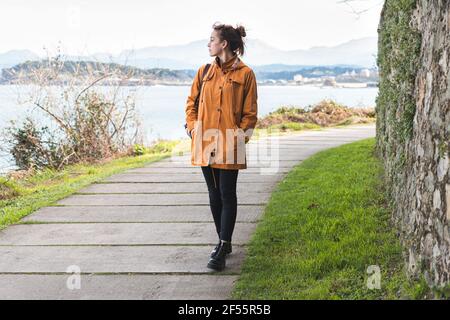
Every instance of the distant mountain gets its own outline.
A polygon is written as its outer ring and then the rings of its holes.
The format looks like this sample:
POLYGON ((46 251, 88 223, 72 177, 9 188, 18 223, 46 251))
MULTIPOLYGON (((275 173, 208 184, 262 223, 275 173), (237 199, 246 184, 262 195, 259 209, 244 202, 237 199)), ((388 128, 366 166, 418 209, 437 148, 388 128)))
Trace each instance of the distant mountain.
POLYGON ((375 67, 377 51, 377 37, 368 37, 349 41, 340 45, 331 47, 314 47, 307 50, 301 50, 291 51, 290 55, 301 61, 305 61, 301 64, 318 64, 322 65, 339 64, 348 64, 371 68, 375 67))
POLYGON ((7 68, 26 61, 29 60, 34 60, 39 59, 39 56, 33 52, 29 50, 12 50, 4 53, 0 53, 0 69, 7 68))
MULTIPOLYGON (((296 71, 299 67, 316 66, 347 66, 371 68, 375 66, 377 49, 377 37, 369 37, 349 41, 340 45, 329 47, 315 47, 305 50, 283 50, 273 47, 258 39, 247 39, 243 61, 254 69, 259 68, 258 71, 269 72, 296 71)), ((98 62, 115 63, 147 69, 151 68, 186 69, 197 70, 199 66, 212 60, 208 53, 207 40, 205 39, 179 45, 163 46, 154 46, 132 50, 125 50, 116 56, 108 53, 97 53, 90 56, 67 56, 66 60, 93 60, 98 62)), ((9 67, 26 60, 36 60, 36 55, 30 51, 21 50, 0 54, 0 66, 9 67)))
MULTIPOLYGON (((88 79, 92 76, 100 77, 107 76, 103 82, 112 81, 116 83, 118 82, 129 85, 143 84, 152 85, 157 84, 180 85, 191 84, 192 80, 196 73, 193 69, 141 68, 109 62, 105 63, 96 61, 62 60, 60 64, 55 61, 50 61, 46 59, 41 60, 27 61, 13 66, 9 68, 3 68, 0 75, 0 84, 8 84, 33 83, 33 81, 45 79, 51 83, 55 84, 59 84, 63 83, 73 76, 75 81, 81 81, 88 79), (53 72, 48 71, 56 66, 58 69, 58 77, 54 76, 53 72), (120 80, 125 78, 129 80, 120 80), (35 72, 40 69, 39 73, 35 72)), ((362 72, 362 67, 336 65, 338 66, 313 66, 289 65, 275 64, 277 65, 258 66, 254 68, 256 75, 258 81, 266 83, 281 80, 292 80, 301 75, 306 79, 330 77, 339 78, 354 81, 377 81, 375 74, 369 79, 370 74, 363 79, 356 79, 356 75, 362 72)))
POLYGON ((105 82, 110 81, 112 77, 114 81, 121 81, 121 79, 130 78, 128 82, 137 83, 157 84, 161 82, 175 84, 190 83, 195 74, 187 70, 174 70, 157 68, 149 69, 142 69, 132 66, 125 66, 114 63, 105 63, 93 61, 80 61, 64 60, 60 65, 45 59, 41 60, 29 61, 21 63, 9 68, 3 68, 0 77, 0 83, 10 84, 19 83, 32 83, 36 78, 36 70, 41 70, 37 77, 39 79, 45 79, 53 84, 64 83, 71 76, 76 74, 77 80, 82 81, 92 76, 99 77, 114 74, 105 78, 105 82), (53 69, 56 65, 58 69, 58 75, 56 78, 53 72, 47 72, 53 69))
MULTIPOLYGON (((315 47, 305 50, 292 50, 288 51, 275 48, 258 39, 248 39, 246 42, 246 50, 243 60, 249 65, 253 67, 264 65, 282 64, 285 65, 319 66, 346 65, 365 67, 370 68, 375 66, 377 50, 377 37, 370 37, 350 41, 337 46, 327 47, 315 47)), ((126 56, 130 64, 145 68, 158 67, 170 68, 195 69, 213 59, 209 55, 207 49, 207 39, 193 42, 183 45, 160 47, 150 47, 139 49, 132 51, 124 51, 114 58, 118 63, 124 63, 126 56)), ((276 71, 287 71, 285 69, 276 71)))

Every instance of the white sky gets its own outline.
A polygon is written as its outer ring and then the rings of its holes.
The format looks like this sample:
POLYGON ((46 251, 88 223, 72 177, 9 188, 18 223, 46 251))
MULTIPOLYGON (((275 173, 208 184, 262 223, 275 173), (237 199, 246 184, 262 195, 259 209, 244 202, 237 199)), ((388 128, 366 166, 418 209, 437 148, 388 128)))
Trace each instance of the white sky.
POLYGON ((377 36, 377 29, 383 0, 352 0, 352 5, 355 10, 370 9, 359 17, 352 12, 352 8, 345 4, 339 4, 340 0, 231 0, 222 1, 201 0, 80 0, 0 0, 0 17, 0 53, 14 49, 29 49, 40 55, 44 54, 43 45, 52 50, 61 42, 64 54, 91 54, 97 52, 106 52, 117 54, 122 50, 164 45, 183 44, 196 40, 209 38, 212 24, 217 21, 234 25, 241 23, 247 28, 247 37, 259 39, 275 47, 286 50, 305 49, 315 46, 332 46, 354 39, 370 36, 377 36))

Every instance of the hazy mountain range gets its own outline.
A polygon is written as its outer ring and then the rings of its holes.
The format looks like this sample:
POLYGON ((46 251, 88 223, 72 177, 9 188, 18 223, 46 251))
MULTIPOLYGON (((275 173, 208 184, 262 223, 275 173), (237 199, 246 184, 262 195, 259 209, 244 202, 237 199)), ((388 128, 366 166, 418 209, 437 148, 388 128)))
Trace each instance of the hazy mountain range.
MULTIPOLYGON (((243 61, 257 71, 276 72, 293 70, 307 66, 334 66, 339 65, 371 68, 375 67, 377 50, 377 37, 369 37, 349 41, 340 45, 329 47, 315 47, 305 50, 281 50, 273 47, 258 39, 247 39, 243 61)), ((197 70, 199 66, 214 59, 209 56, 207 46, 208 40, 204 39, 180 45, 162 46, 153 46, 132 50, 125 50, 117 55, 106 53, 97 53, 90 56, 64 56, 68 60, 94 60, 100 62, 110 62, 145 68, 166 68, 178 70, 189 69, 197 70)), ((28 60, 36 60, 44 58, 29 50, 14 50, 4 53, 0 53, 0 69, 10 67, 28 60)))
POLYGON ((7 68, 11 67, 17 64, 24 62, 28 60, 36 60, 41 58, 35 53, 29 50, 12 50, 4 53, 0 53, 0 69, 7 68))

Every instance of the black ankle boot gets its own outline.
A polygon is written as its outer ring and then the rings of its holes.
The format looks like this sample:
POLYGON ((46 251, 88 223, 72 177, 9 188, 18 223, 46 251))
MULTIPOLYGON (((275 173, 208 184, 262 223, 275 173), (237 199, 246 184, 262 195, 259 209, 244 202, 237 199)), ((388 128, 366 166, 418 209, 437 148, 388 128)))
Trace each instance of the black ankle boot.
MULTIPOLYGON (((226 242, 224 243, 226 254, 228 254, 232 253, 232 246, 231 242, 226 242)), ((211 259, 216 254, 221 242, 219 239, 219 242, 211 253, 210 255, 211 259)))
POLYGON ((226 254, 226 243, 221 242, 218 248, 216 253, 209 261, 207 267, 216 270, 220 271, 224 269, 225 268, 226 254))

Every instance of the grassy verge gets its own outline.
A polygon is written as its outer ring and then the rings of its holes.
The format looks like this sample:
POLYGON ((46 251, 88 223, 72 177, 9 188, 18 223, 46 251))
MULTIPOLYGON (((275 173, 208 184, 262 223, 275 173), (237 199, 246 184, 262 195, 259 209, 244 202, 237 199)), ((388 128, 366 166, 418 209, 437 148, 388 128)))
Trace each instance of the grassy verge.
POLYGON ((373 155, 374 139, 368 139, 320 152, 294 168, 278 186, 265 210, 263 218, 249 244, 247 257, 244 263, 241 275, 232 293, 233 299, 373 299, 426 298, 428 294, 425 281, 411 282, 405 277, 401 246, 390 223, 390 214, 385 205, 384 193, 381 182, 382 170, 380 163, 373 155), (367 270, 370 265, 378 265, 381 272, 381 289, 368 290, 367 283, 369 276, 367 270))
POLYGON ((0 230, 11 224, 16 223, 23 217, 42 207, 53 205, 57 201, 74 193, 80 189, 114 174, 122 172, 132 168, 140 167, 152 162, 171 156, 174 147, 179 148, 181 152, 187 150, 188 144, 184 146, 177 141, 163 141, 149 149, 145 150, 143 155, 122 157, 109 161, 97 164, 80 164, 68 166, 59 171, 50 169, 38 171, 28 176, 17 179, 10 179, 0 178, 0 201, 0 230))

